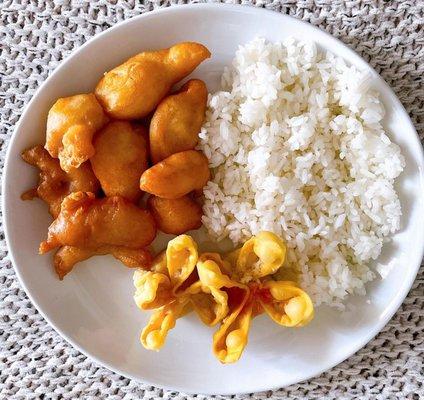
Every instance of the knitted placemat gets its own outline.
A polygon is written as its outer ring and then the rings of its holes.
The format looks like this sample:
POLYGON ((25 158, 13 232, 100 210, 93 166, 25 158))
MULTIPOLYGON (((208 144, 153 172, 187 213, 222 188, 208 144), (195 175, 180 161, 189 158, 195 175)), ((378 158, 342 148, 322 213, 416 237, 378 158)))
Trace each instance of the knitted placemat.
MULTIPOLYGON (((148 399, 152 398, 181 399, 205 398, 172 392, 141 384, 108 371, 88 359, 59 336, 38 313, 19 284, 9 259, 2 229, 0 227, 0 280, 1 288, 0 323, 0 399, 148 399)), ((150 1, 30 0, 0 0, 0 118, 0 166, 2 170, 7 145, 23 109, 35 91, 64 58, 93 36, 121 21, 174 2, 150 1)), ((337 37, 354 49, 377 70, 394 90, 406 108, 422 139, 424 131, 424 0, 378 1, 344 0, 259 0, 251 4, 281 12, 312 23, 337 37)), ((307 398, 344 399, 348 398, 417 399, 424 396, 424 271, 422 267, 412 290, 395 316, 375 339, 349 359, 317 378, 276 391, 260 393, 235 398, 307 398)))

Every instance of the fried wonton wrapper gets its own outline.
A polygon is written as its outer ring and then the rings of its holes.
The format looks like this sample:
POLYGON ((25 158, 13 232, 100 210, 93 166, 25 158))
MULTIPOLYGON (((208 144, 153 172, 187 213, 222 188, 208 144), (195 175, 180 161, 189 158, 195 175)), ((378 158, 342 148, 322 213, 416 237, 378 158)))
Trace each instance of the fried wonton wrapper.
POLYGON ((45 147, 52 157, 59 158, 62 170, 69 172, 71 168, 76 168, 93 156, 95 151, 92 142, 93 135, 107 123, 108 119, 101 106, 94 95, 95 94, 82 94, 58 99, 49 111, 47 122, 46 144, 45 147))
POLYGON ((202 216, 202 207, 195 201, 186 195, 177 199, 166 199, 154 196, 150 196, 147 202, 149 211, 150 210, 155 220, 159 230, 165 233, 179 235, 191 230, 200 228, 202 224, 201 218, 202 216))
POLYGON ((235 275, 236 275, 236 268, 237 260, 239 256, 241 249, 242 248, 239 248, 223 255, 224 259, 231 267, 231 272, 232 276, 235 275))
POLYGON ((113 121, 108 124, 100 131, 95 136, 93 142, 95 150, 94 156, 90 159, 93 170, 100 182, 103 190, 107 196, 119 196, 124 197, 131 201, 135 202, 141 197, 142 193, 139 187, 139 180, 142 173, 148 168, 147 149, 146 142, 141 131, 143 128, 140 126, 135 130, 129 122, 121 121, 113 121))
POLYGON ((265 312, 278 324, 287 327, 300 327, 305 325, 312 320, 314 313, 313 303, 307 293, 295 286, 294 282, 284 281, 267 281, 262 284, 262 290, 268 291, 269 295, 258 296, 258 300, 261 304, 265 312))
POLYGON ((154 258, 150 272, 137 270, 134 274, 134 284, 136 288, 134 299, 138 307, 144 310, 159 308, 172 301, 178 296, 185 295, 186 291, 198 278, 195 269, 198 257, 196 244, 190 236, 184 235, 180 235, 169 242, 166 250, 154 258))
POLYGON ((250 281, 265 277, 274 273, 283 265, 286 253, 286 247, 284 242, 276 235, 270 232, 262 231, 244 243, 242 247, 227 255, 226 259, 234 265, 235 269, 235 275, 241 282, 246 283, 250 281))
POLYGON ((198 257, 197 245, 191 237, 187 235, 180 235, 168 242, 166 253, 166 258, 167 268, 174 294, 181 290, 185 289, 185 286, 191 283, 188 279, 195 269, 198 257))
POLYGON ((214 282, 215 276, 215 270, 208 268, 198 268, 198 272, 202 275, 198 277, 201 279, 204 284, 210 285, 218 287, 220 283, 224 282, 220 279, 229 279, 232 268, 231 264, 227 260, 223 259, 219 253, 211 252, 206 252, 199 255, 198 264, 199 265, 203 264, 207 261, 213 261, 218 267, 220 272, 223 276, 219 278, 218 277, 218 281, 214 282))
POLYGON ((95 250, 70 246, 65 246, 60 248, 54 257, 54 264, 55 270, 61 280, 73 269, 74 265, 93 256, 110 254, 120 261, 126 266, 130 268, 149 269, 152 261, 152 257, 148 249, 133 249, 122 246, 103 246, 95 250))
POLYGON ((205 253, 198 255, 196 244, 189 235, 181 235, 169 242, 166 252, 159 254, 153 262, 151 271, 137 271, 134 275, 134 283, 137 289, 134 298, 140 309, 156 309, 141 336, 141 342, 146 349, 158 350, 164 343, 169 330, 173 328, 176 322, 189 308, 194 310, 204 324, 211 326, 221 323, 213 338, 213 353, 223 363, 234 363, 240 358, 248 341, 248 335, 252 318, 264 312, 280 325, 288 327, 298 327, 307 324, 313 317, 313 304, 307 294, 290 281, 273 281, 271 276, 264 280, 266 276, 274 273, 284 263, 285 251, 284 243, 275 235, 269 232, 260 232, 241 248, 231 253, 224 259, 217 253, 205 253), (249 285, 244 284, 236 279, 248 277, 249 285))
POLYGON ((213 350, 216 357, 223 363, 229 363, 237 361, 240 357, 247 343, 248 333, 252 316, 253 301, 248 287, 230 279, 226 272, 229 268, 229 264, 216 253, 205 253, 200 256, 197 266, 199 278, 199 282, 190 287, 192 294, 199 285, 203 289, 196 294, 189 296, 194 309, 205 324, 212 326, 222 320, 222 325, 214 335, 213 342, 213 350))
POLYGON ((60 213, 49 227, 47 240, 41 243, 39 253, 43 254, 57 247, 66 245, 96 250, 104 246, 122 246, 135 249, 143 248, 152 242, 156 234, 156 228, 153 218, 149 212, 140 208, 123 198, 119 197, 113 197, 98 199, 91 193, 77 192, 69 195, 63 200, 60 213))
POLYGON ((213 337, 213 351, 218 360, 224 363, 232 363, 237 361, 240 357, 248 341, 248 334, 252 317, 253 303, 253 299, 251 298, 249 289, 243 285, 227 289, 229 310, 228 316, 223 321, 220 327, 215 333, 213 337))
POLYGON ((175 325, 177 319, 184 315, 185 309, 187 302, 186 297, 181 299, 178 299, 160 308, 153 313, 147 325, 143 330, 140 337, 140 340, 142 344, 146 349, 158 351, 164 344, 168 333, 175 325))
POLYGON ((214 326, 226 316, 228 312, 228 297, 226 292, 213 287, 203 286, 201 282, 196 282, 186 291, 192 304, 193 308, 203 323, 208 326, 214 326))
POLYGON ((156 255, 152 263, 151 270, 151 271, 156 272, 165 273, 163 274, 168 274, 167 263, 166 254, 166 250, 163 251, 156 255))
POLYGON ((161 198, 174 199, 179 198, 195 190, 202 189, 206 184, 210 177, 207 158, 200 152, 193 150, 183 151, 172 155, 148 169, 142 175, 140 181, 140 189, 161 198))
POLYGON ((165 98, 158 106, 152 118, 149 130, 151 158, 154 164, 166 158, 171 155, 182 151, 194 149, 198 142, 198 135, 205 118, 206 105, 207 101, 207 89, 205 83, 200 80, 194 79, 189 81, 176 93, 165 98))
POLYGON ((225 289, 241 286, 230 279, 225 273, 224 262, 218 253, 205 253, 201 255, 197 264, 197 269, 199 277, 199 281, 193 284, 187 291, 191 303, 193 308, 205 325, 211 326, 215 325, 227 316, 229 310, 228 303, 228 295, 225 289))
POLYGON ((50 214, 55 218, 58 216, 63 199, 70 193, 78 191, 84 191, 96 193, 100 187, 99 183, 93 172, 89 163, 83 163, 79 168, 71 169, 68 173, 62 170, 58 159, 52 158, 48 152, 40 145, 35 146, 22 152, 22 157, 24 161, 40 169, 38 186, 26 192, 21 196, 24 201, 38 197, 46 202, 49 206, 50 214))
POLYGON ((201 62, 210 57, 210 53, 207 48, 200 44, 191 42, 185 42, 174 45, 170 48, 156 51, 146 51, 135 56, 105 74, 98 84, 95 90, 96 95, 108 114, 117 119, 139 119, 146 116, 155 109, 158 104, 169 92, 173 85, 191 73, 201 62))
POLYGON ((171 282, 169 278, 166 274, 157 272, 137 270, 133 276, 134 286, 136 287, 136 291, 134 297, 135 302, 140 309, 145 310, 160 308, 175 299, 171 282))

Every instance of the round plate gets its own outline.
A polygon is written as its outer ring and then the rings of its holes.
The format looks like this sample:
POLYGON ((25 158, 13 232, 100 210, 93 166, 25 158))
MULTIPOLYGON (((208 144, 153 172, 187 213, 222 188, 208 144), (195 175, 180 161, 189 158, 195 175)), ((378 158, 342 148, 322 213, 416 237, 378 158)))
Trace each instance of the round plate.
MULTIPOLYGON (((423 172, 423 154, 416 132, 403 107, 387 85, 359 56, 336 39, 313 26, 284 15, 250 7, 214 5, 210 4, 170 8, 142 15, 127 21, 97 36, 70 56, 42 86, 27 107, 14 133, 7 156, 3 185, 6 235, 11 257, 18 276, 28 295, 41 313, 60 334, 77 348, 101 364, 122 375, 155 385, 191 393, 228 394, 258 391, 285 386, 312 377, 338 364, 363 346, 382 329, 403 301, 416 275, 422 256, 424 239, 423 172), (212 51, 212 58, 200 66, 193 75, 206 81, 210 90, 216 90, 224 66, 230 63, 238 46, 259 35, 275 41, 291 36, 305 40, 314 40, 322 49, 328 49, 360 68, 369 70, 373 77, 373 85, 381 94, 387 113, 385 125, 392 139, 400 145, 407 162, 405 170, 396 183, 403 209, 402 229, 385 248, 378 262, 385 263, 396 258, 398 267, 383 281, 378 279, 367 287, 368 296, 350 299, 348 311, 343 313, 323 307, 319 308, 312 323, 303 329, 283 329, 264 317, 255 318, 251 329, 249 343, 241 360, 233 365, 221 365, 212 354, 211 347, 213 330, 202 326, 194 316, 188 316, 178 321, 176 328, 170 333, 165 347, 158 353, 144 350, 139 342, 139 334, 149 315, 138 310, 133 301, 132 271, 124 267, 110 257, 96 257, 79 265, 61 283, 52 269, 52 255, 37 256, 39 242, 44 239, 51 219, 42 201, 22 202, 19 194, 35 185, 38 171, 21 161, 21 150, 45 141, 46 113, 57 98, 92 90, 103 73, 140 51, 167 47, 179 41, 199 41, 212 51)), ((161 237, 162 244, 168 238, 161 237)))

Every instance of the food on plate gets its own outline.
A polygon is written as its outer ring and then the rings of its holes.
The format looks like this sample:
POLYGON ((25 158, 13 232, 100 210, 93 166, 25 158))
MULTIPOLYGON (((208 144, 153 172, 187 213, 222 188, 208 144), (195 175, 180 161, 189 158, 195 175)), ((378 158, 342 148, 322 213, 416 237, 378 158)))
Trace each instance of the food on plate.
POLYGON ((205 83, 200 80, 194 79, 189 81, 177 92, 163 99, 157 108, 152 118, 149 131, 151 159, 154 164, 166 158, 171 155, 182 151, 194 149, 198 142, 198 135, 205 118, 206 105, 208 92, 205 83))
POLYGON ((313 317, 313 305, 309 296, 303 291, 294 285, 289 281, 267 281, 262 284, 259 287, 262 292, 258 299, 264 310, 276 323, 288 327, 298 327, 306 325, 313 317))
POLYGON ((55 219, 49 228, 47 240, 41 243, 38 251, 42 254, 59 247, 54 258, 54 267, 60 279, 70 272, 75 264, 96 255, 110 254, 130 268, 149 269, 151 261, 149 251, 145 248, 156 237, 156 224, 165 233, 179 234, 201 227, 202 208, 189 194, 198 197, 209 176, 208 161, 200 152, 194 150, 205 114, 207 90, 203 81, 193 79, 184 84, 181 89, 165 99, 174 85, 191 73, 201 62, 210 57, 208 49, 199 43, 184 42, 162 50, 141 52, 104 75, 93 93, 81 94, 58 99, 48 112, 45 149, 38 145, 22 153, 24 160, 40 169, 39 186, 24 193, 22 199, 41 198, 49 204, 50 212, 55 219), (155 149, 155 161, 162 153, 163 162, 148 171, 151 147, 155 149), (144 203, 142 189, 162 198, 151 196, 148 202, 151 212, 137 206, 144 203), (152 144, 147 128, 153 115, 152 144), (154 109, 163 100, 156 114, 154 109))
POLYGON ((175 296, 172 292, 172 286, 169 278, 166 274, 149 271, 138 270, 134 273, 133 278, 134 284, 137 289, 134 295, 134 299, 138 307, 143 310, 156 309, 161 307, 175 300, 175 296))
POLYGON ((193 78, 171 95, 172 86, 190 74, 211 53, 199 43, 180 43, 167 49, 140 53, 105 74, 93 93, 58 99, 49 112, 45 150, 38 146, 23 152, 23 159, 41 170, 38 187, 25 193, 22 198, 40 197, 48 203, 55 219, 49 228, 47 239, 40 244, 40 254, 59 248, 53 260, 60 280, 79 262, 95 255, 109 254, 134 269, 135 303, 142 310, 153 312, 140 337, 141 344, 149 350, 160 350, 179 318, 193 310, 204 325, 217 327, 212 341, 212 353, 224 364, 238 361, 247 345, 252 320, 261 313, 285 328, 303 327, 314 318, 314 306, 324 303, 342 309, 348 294, 365 294, 364 284, 376 277, 370 262, 378 257, 388 236, 399 230, 401 210, 393 182, 406 165, 398 146, 390 141, 382 126, 384 108, 370 82, 370 77, 328 52, 321 52, 314 44, 288 39, 282 43, 274 43, 258 38, 238 49, 231 67, 223 72, 221 90, 209 96, 204 82, 193 78), (230 238, 236 248, 227 253, 203 252, 187 231, 199 228, 203 222, 212 239, 230 238), (153 257, 146 247, 154 240, 157 230, 178 236, 168 242, 165 250, 153 257), (147 210, 140 208, 143 192, 148 193, 147 210), (105 196, 95 198, 100 185, 105 196))
POLYGON ((159 350, 164 344, 169 330, 175 327, 176 321, 179 318, 184 314, 184 310, 187 305, 187 302, 178 299, 165 305, 154 312, 151 317, 148 323, 141 333, 140 340, 145 348, 151 350, 159 350))
POLYGON ((148 167, 148 162, 147 145, 142 133, 143 127, 139 125, 136 130, 129 122, 123 121, 112 121, 95 135, 93 142, 95 153, 90 160, 94 173, 99 180, 102 188, 106 196, 119 196, 124 197, 131 201, 137 201, 142 195, 139 185, 140 176, 148 167))
POLYGON ((92 142, 93 135, 107 123, 108 119, 106 115, 93 93, 81 94, 59 99, 55 102, 48 114, 47 123, 46 142, 45 147, 51 156, 55 158, 59 158, 61 167, 65 171, 69 172, 73 168, 77 168, 84 162, 94 155, 94 148, 92 142))
POLYGON ((147 120, 148 119, 144 120, 145 124, 142 123, 138 121, 139 122, 132 122, 131 124, 134 130, 144 138, 148 150, 148 154, 150 152, 149 133, 148 129, 146 129, 145 123, 146 125, 150 122, 147 120))
POLYGON ((154 165, 145 171, 140 178, 140 186, 141 190, 159 197, 170 199, 175 199, 183 196, 195 190, 202 189, 206 184, 210 177, 208 162, 205 156, 200 152, 193 150, 189 150, 174 154, 154 165))
POLYGON ((233 305, 229 313, 214 336, 213 341, 213 350, 216 357, 223 363, 231 363, 237 361, 240 357, 246 345, 251 322, 254 317, 264 312, 275 322, 280 325, 286 327, 302 327, 306 325, 313 319, 314 313, 313 303, 307 293, 298 287, 295 282, 285 281, 266 280, 262 282, 249 284, 250 292, 250 297, 238 295, 238 300, 228 302, 233 305))
POLYGON ((257 279, 267 276, 276 272, 281 266, 285 259, 286 253, 286 247, 283 241, 276 235, 270 232, 263 231, 245 242, 241 248, 235 250, 228 256, 227 260, 235 262, 235 268, 234 273, 239 276, 241 282, 257 279), (245 273, 248 269, 250 274, 245 273))
POLYGON ((175 294, 185 288, 190 279, 189 279, 195 269, 198 258, 198 248, 196 243, 189 235, 180 235, 168 242, 166 253, 166 266, 172 287, 172 293, 175 294))
POLYGON ((232 310, 233 303, 239 303, 240 296, 246 299, 249 297, 250 292, 247 286, 230 279, 231 271, 231 266, 227 265, 218 253, 204 253, 199 256, 197 264, 197 269, 199 280, 188 288, 186 293, 190 295, 190 301, 194 310, 205 325, 214 326, 223 320, 232 310))
POLYGON ((200 228, 201 224, 202 210, 201 206, 189 196, 186 195, 176 199, 167 199, 154 196, 150 196, 147 203, 149 211, 150 210, 155 220, 158 229, 165 233, 179 235, 191 230, 200 228))
POLYGON ((286 245, 280 238, 270 232, 259 232, 258 235, 249 239, 253 245, 247 244, 250 256, 246 258, 242 254, 243 247, 229 257, 222 258, 218 253, 207 253, 199 254, 197 245, 189 235, 181 235, 170 241, 165 252, 159 254, 153 262, 152 271, 137 270, 134 274, 134 284, 136 288, 134 299, 138 307, 143 310, 153 310, 153 314, 140 336, 140 340, 145 349, 158 350, 164 345, 169 331, 174 328, 178 319, 193 309, 203 323, 209 326, 220 324, 213 337, 213 353, 221 363, 231 363, 239 360, 248 341, 248 335, 252 319, 263 312, 267 314, 277 323, 286 327, 302 327, 312 320, 314 311, 312 302, 307 293, 298 287, 295 282, 275 280, 275 273, 284 265, 286 245), (269 249, 270 256, 265 255, 269 249))
POLYGON ((149 211, 141 209, 126 199, 119 197, 109 197, 96 199, 93 193, 77 192, 69 195, 63 200, 60 213, 49 227, 47 239, 40 244, 39 253, 43 254, 55 248, 63 246, 72 246, 96 250, 104 246, 122 246, 127 248, 138 249, 143 248, 148 245, 154 240, 156 233, 156 228, 154 220, 149 211))
POLYGON ((167 271, 166 251, 164 250, 155 256, 153 261, 152 264, 151 271, 155 272, 159 272, 161 273, 167 271))
POLYGON ((190 42, 182 42, 167 49, 143 52, 131 58, 105 74, 96 87, 95 94, 109 115, 117 119, 139 119, 145 117, 155 109, 158 104, 168 93, 173 85, 191 73, 201 62, 210 57, 210 52, 206 47, 198 43, 190 42))
POLYGON ((121 246, 106 245, 95 249, 85 248, 86 247, 65 246, 61 247, 56 253, 54 257, 54 267, 58 276, 61 280, 73 269, 74 265, 93 256, 110 254, 129 268, 138 268, 147 270, 151 267, 152 257, 150 251, 143 248, 132 248, 121 246))
POLYGON ((58 159, 52 158, 42 145, 37 145, 22 152, 22 157, 25 162, 37 167, 40 171, 38 186, 27 191, 21 195, 23 200, 29 200, 38 197, 46 202, 49 206, 49 212, 55 219, 59 214, 62 201, 69 193, 80 191, 84 191, 96 193, 100 187, 99 183, 92 170, 90 164, 86 162, 82 164, 77 168, 73 168, 66 172, 62 170, 58 159))
POLYGON ((229 307, 229 311, 218 330, 214 333, 213 340, 213 352, 217 359, 223 363, 232 363, 239 360, 248 341, 248 334, 252 317, 253 305, 253 297, 251 297, 250 289, 242 292, 238 291, 234 291, 230 292, 228 297, 229 307))
POLYGON ((262 230, 272 231, 287 243, 287 265, 278 272, 283 280, 297 278, 317 306, 323 303, 342 309, 349 294, 365 295, 365 283, 372 280, 384 266, 378 263, 375 270, 371 262, 378 257, 384 244, 400 227, 401 207, 394 185, 395 178, 402 172, 405 162, 398 146, 391 142, 383 127, 384 107, 372 85, 372 77, 329 52, 320 51, 314 43, 297 42, 293 37, 277 44, 258 38, 237 49, 233 64, 223 73, 221 90, 210 95, 204 125, 200 134, 199 147, 208 159, 213 177, 204 188, 203 223, 212 238, 219 240, 228 237, 237 245, 249 239, 252 234, 262 230))

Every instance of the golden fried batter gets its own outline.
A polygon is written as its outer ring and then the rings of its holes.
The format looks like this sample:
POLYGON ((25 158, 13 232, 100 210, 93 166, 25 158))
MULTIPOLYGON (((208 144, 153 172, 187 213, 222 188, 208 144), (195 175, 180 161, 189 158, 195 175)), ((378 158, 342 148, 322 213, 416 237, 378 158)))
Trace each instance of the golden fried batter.
POLYGON ((22 152, 22 157, 24 161, 40 169, 39 180, 38 186, 22 194, 21 199, 27 200, 38 197, 46 202, 49 206, 50 213, 55 219, 58 215, 62 201, 68 194, 78 191, 97 192, 100 187, 99 183, 93 172, 89 163, 84 163, 78 168, 72 169, 67 173, 60 168, 59 160, 52 158, 48 152, 40 145, 35 146, 22 152))
POLYGON ((134 129, 129 122, 121 121, 115 121, 110 123, 95 135, 94 141, 95 155, 90 159, 93 170, 96 176, 99 180, 103 190, 107 196, 121 196, 135 202, 141 197, 142 193, 139 186, 139 180, 142 173, 148 168, 147 155, 147 148, 145 140, 141 131, 144 128, 140 126, 134 129))
POLYGON ((111 254, 129 268, 138 268, 146 270, 150 268, 152 261, 151 253, 146 249, 133 249, 122 246, 103 246, 95 250, 70 246, 64 246, 58 250, 54 257, 54 264, 55 270, 61 280, 73 269, 74 265, 93 256, 111 254))
POLYGON ((198 141, 198 134, 204 121, 207 101, 207 89, 205 83, 200 80, 193 79, 189 81, 176 93, 167 97, 160 103, 155 112, 151 121, 150 128, 150 145, 151 159, 154 164, 177 152, 194 149, 198 141))
POLYGON ((145 247, 154 240, 156 233, 155 221, 149 212, 138 207, 124 198, 118 197, 112 197, 96 199, 93 193, 77 192, 69 195, 63 200, 60 213, 49 227, 47 240, 42 242, 39 251, 41 255, 55 248, 66 245, 97 250, 105 245, 116 246, 124 246, 129 248, 138 249, 145 247))
POLYGON ((184 196, 177 199, 165 199, 154 196, 151 196, 148 200, 148 207, 152 214, 160 231, 170 234, 179 235, 193 229, 198 229, 202 224, 201 220, 202 214, 202 207, 188 196, 184 196))
POLYGON ((95 94, 107 112, 116 119, 136 119, 146 117, 167 94, 173 85, 191 73, 201 62, 210 57, 210 53, 207 48, 200 44, 191 42, 175 44, 171 48, 155 51, 143 52, 131 58, 122 64, 105 74, 96 87, 95 94))
POLYGON ((106 124, 108 119, 94 94, 81 94, 65 98, 61 98, 57 100, 48 113, 47 126, 46 143, 45 147, 52 157, 59 158, 62 169, 68 171, 72 168, 77 168, 94 154, 94 148, 92 144, 92 138, 95 132, 100 129, 106 124))
MULTIPOLYGON (((145 126, 142 123, 138 122, 133 122, 131 125, 136 132, 144 138, 147 148, 148 150, 150 146, 149 141, 149 133, 145 126)), ((145 121, 146 125, 150 125, 150 121, 145 121)))
POLYGON ((210 176, 207 158, 200 152, 193 150, 183 151, 172 155, 148 169, 142 175, 140 181, 140 188, 144 191, 159 197, 170 199, 175 199, 183 196, 194 190, 201 189, 205 186, 210 176))

